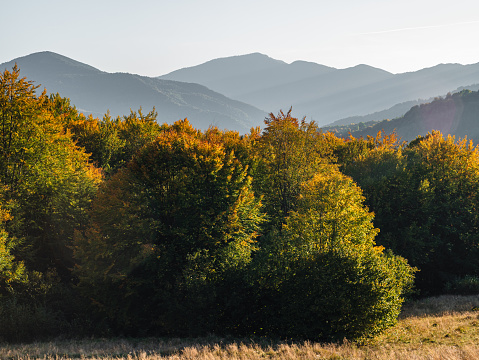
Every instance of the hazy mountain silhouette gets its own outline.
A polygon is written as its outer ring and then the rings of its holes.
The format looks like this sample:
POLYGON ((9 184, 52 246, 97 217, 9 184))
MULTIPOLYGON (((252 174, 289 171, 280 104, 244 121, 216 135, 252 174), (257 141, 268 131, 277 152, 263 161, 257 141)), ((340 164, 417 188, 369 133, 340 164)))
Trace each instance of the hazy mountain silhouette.
MULTIPOLYGON (((326 129, 330 127, 349 125, 352 125, 361 123, 378 122, 387 119, 392 119, 403 116, 406 112, 410 110, 413 106, 428 102, 427 100, 420 100, 409 101, 394 105, 393 107, 380 111, 365 115, 359 116, 353 116, 341 119, 322 127, 326 129)), ((429 102, 432 101, 430 98, 429 102)))
POLYGON ((287 84, 313 76, 330 72, 335 69, 313 63, 299 61, 289 65, 282 61, 273 59, 265 55, 258 53, 230 57, 211 60, 203 64, 174 71, 158 78, 165 79, 198 83, 208 87, 225 95, 236 99, 247 98, 251 98, 253 94, 258 93, 263 97, 262 93, 273 87, 280 87, 287 84))
MULTIPOLYGON (((445 135, 452 135, 458 138, 467 138, 473 140, 476 144, 479 143, 479 91, 462 90, 463 91, 443 97, 437 98, 431 102, 414 106, 402 117, 391 120, 386 120, 378 122, 373 122, 368 126, 355 132, 353 125, 350 129, 353 136, 358 137, 374 136, 380 131, 384 130, 387 134, 395 131, 400 138, 405 141, 409 141, 414 140, 418 135, 423 136, 434 130, 439 130, 445 135)), ((338 134, 338 136, 347 136, 347 129, 343 128, 338 134)), ((324 128, 325 131, 334 130, 331 128, 324 128)))
POLYGON ((414 72, 394 74, 365 65, 360 65, 345 69, 337 69, 313 63, 298 61, 290 64, 270 58, 265 55, 256 53, 252 54, 212 60, 197 66, 181 69, 160 77, 164 79, 187 81, 199 83, 233 98, 253 105, 267 112, 273 112, 293 106, 293 114, 313 119, 322 125, 351 116, 365 115, 391 108, 397 104, 420 99, 426 99, 445 93, 460 86, 479 82, 479 64, 468 65, 452 64, 443 64, 414 72))
POLYGON ((40 52, 16 59, 0 65, 0 71, 9 70, 17 63, 20 69, 20 75, 41 85, 41 89, 46 88, 49 93, 59 92, 61 96, 70 98, 72 103, 81 111, 101 117, 109 110, 113 116, 130 114, 130 109, 137 110, 142 106, 144 111, 149 111, 155 106, 158 113, 158 121, 170 123, 187 117, 194 126, 205 130, 210 125, 215 125, 222 129, 238 130, 242 133, 249 132, 250 127, 262 124, 265 116, 264 112, 240 101, 230 99, 199 84, 187 83, 159 79, 124 73, 109 73, 101 71, 93 67, 51 52, 40 52))
POLYGON ((364 64, 345 69, 337 69, 305 61, 297 61, 289 64, 258 53, 212 60, 200 65, 175 71, 159 78, 152 78, 126 73, 107 73, 85 64, 51 52, 42 52, 16 59, 0 65, 0 70, 13 68, 15 62, 19 65, 22 75, 46 88, 49 93, 59 92, 62 96, 70 98, 80 111, 101 117, 109 109, 113 116, 126 114, 141 107, 148 112, 154 105, 158 112, 158 121, 170 123, 178 119, 188 117, 195 127, 204 129, 211 125, 246 132, 253 126, 262 125, 266 112, 277 113, 280 109, 287 110, 293 105, 293 114, 298 117, 306 116, 308 120, 313 119, 321 126, 341 119, 341 123, 376 120, 401 116, 413 105, 442 94, 467 84, 479 83, 479 64, 468 65, 444 64, 410 73, 394 74, 364 64))

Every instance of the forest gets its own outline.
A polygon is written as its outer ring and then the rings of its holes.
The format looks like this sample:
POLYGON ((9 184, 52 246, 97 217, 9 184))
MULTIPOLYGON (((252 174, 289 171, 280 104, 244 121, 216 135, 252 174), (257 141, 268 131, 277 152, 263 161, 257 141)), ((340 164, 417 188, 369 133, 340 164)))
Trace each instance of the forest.
POLYGON ((245 135, 212 127, 205 131, 195 129, 185 118, 170 125, 156 123, 156 109, 146 113, 140 109, 117 119, 107 114, 101 119, 83 115, 61 94, 37 93, 38 86, 22 76, 17 66, 0 74, 0 320, 0 340, 15 342, 63 336, 197 336, 209 333, 327 341, 368 339, 395 324, 405 299, 442 294, 474 294, 479 292, 479 151, 470 140, 444 136, 437 130, 409 142, 401 142, 396 135, 379 132, 376 136, 343 138, 320 130, 315 123, 293 117, 292 110, 268 115, 263 129, 255 128, 245 135))

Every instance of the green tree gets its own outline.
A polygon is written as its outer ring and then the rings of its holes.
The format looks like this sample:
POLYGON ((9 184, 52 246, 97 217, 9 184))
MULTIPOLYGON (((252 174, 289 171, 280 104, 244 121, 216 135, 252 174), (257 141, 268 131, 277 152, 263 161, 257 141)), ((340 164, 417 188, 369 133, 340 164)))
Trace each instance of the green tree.
POLYGON ((118 117, 114 119, 107 113, 101 120, 91 117, 77 116, 74 121, 69 122, 68 126, 79 146, 84 147, 86 152, 90 154, 93 162, 107 173, 111 175, 128 162, 139 149, 156 138, 165 126, 160 126, 156 121, 157 114, 154 108, 150 113, 144 114, 140 108, 138 112, 131 112, 128 116, 118 117))
POLYGON ((24 266, 22 262, 15 261, 15 257, 12 255, 12 251, 19 243, 10 237, 5 228, 5 223, 12 220, 12 217, 8 211, 8 205, 3 196, 4 188, 0 183, 0 297, 10 292, 15 282, 21 282, 25 280, 24 275, 24 266))
POLYGON ((8 222, 6 229, 10 236, 19 240, 21 244, 12 251, 14 256, 24 262, 28 271, 36 271, 43 273, 51 270, 59 273, 65 280, 69 279, 72 263, 71 244, 74 228, 81 225, 86 219, 86 209, 100 179, 100 173, 88 163, 88 156, 78 148, 64 126, 64 117, 57 117, 51 106, 53 100, 47 97, 45 92, 37 96, 32 82, 20 77, 20 71, 16 65, 11 72, 7 70, 0 75, 0 181, 8 187, 5 196, 6 201, 13 201, 16 205, 11 211, 14 220, 8 222))
POLYGON ((268 334, 324 340, 358 339, 374 335, 396 322, 406 292, 412 285, 414 271, 404 259, 383 251, 382 247, 375 246, 374 239, 378 231, 372 224, 373 215, 363 204, 362 192, 349 177, 344 176, 332 165, 324 165, 312 179, 303 184, 296 211, 291 212, 281 233, 277 233, 274 240, 264 247, 255 258, 257 283, 262 299, 254 315, 260 323, 256 327, 265 329, 268 334))
POLYGON ((36 119, 41 111, 41 102, 45 98, 45 94, 41 95, 40 99, 37 98, 35 92, 36 88, 31 81, 19 77, 20 71, 16 65, 11 72, 7 70, 0 74, 0 178, 12 191, 16 189, 17 184, 20 180, 27 163, 35 161, 36 154, 34 148, 41 139, 37 139, 35 135, 40 121, 31 121, 32 118, 36 119))
POLYGON ((479 274, 479 270, 477 266, 478 244, 476 233, 479 224, 476 209, 479 181, 479 162, 478 151, 471 143, 464 140, 458 142, 452 137, 445 138, 438 132, 434 132, 423 138, 419 138, 404 148, 373 151, 344 168, 345 172, 351 175, 365 191, 367 203, 376 214, 376 224, 381 230, 377 242, 405 257, 415 266, 421 270, 417 276, 417 286, 424 294, 433 293, 442 293, 446 284, 460 277, 479 274))
POLYGON ((222 317, 216 296, 220 284, 228 284, 226 280, 231 274, 241 270, 249 263, 261 221, 260 202, 254 198, 247 170, 235 156, 234 151, 227 151, 220 136, 205 135, 195 129, 185 120, 176 123, 139 151, 128 165, 104 184, 93 204, 91 226, 83 233, 78 233, 76 245, 77 272, 81 280, 80 285, 119 327, 135 333, 141 329, 167 333, 195 332, 199 325, 202 331, 211 330, 216 319, 222 317))

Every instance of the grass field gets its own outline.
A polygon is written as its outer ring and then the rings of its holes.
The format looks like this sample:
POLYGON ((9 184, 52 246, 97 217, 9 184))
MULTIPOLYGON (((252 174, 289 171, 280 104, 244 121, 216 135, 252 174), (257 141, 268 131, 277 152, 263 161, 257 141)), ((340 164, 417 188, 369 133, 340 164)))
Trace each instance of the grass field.
POLYGON ((179 359, 242 359, 246 360, 259 359, 362 359, 479 359, 479 295, 475 296, 444 296, 426 299, 409 304, 405 306, 397 325, 379 336, 362 345, 353 343, 333 344, 324 344, 309 342, 297 343, 275 342, 266 339, 244 340, 213 337, 213 336, 196 339, 94 339, 82 340, 10 345, 4 344, 0 346, 0 359, 79 359, 83 358, 94 359, 179 359))

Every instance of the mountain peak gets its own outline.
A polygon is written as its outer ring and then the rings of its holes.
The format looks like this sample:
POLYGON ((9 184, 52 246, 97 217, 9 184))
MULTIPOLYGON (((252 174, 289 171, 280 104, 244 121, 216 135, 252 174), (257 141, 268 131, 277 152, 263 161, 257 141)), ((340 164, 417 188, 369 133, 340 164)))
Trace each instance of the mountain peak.
POLYGON ((23 56, 6 63, 2 64, 2 70, 12 68, 16 62, 20 68, 22 73, 22 70, 31 74, 34 74, 38 72, 44 73, 82 74, 94 72, 101 73, 101 71, 93 67, 56 53, 49 51, 42 51, 23 56))
MULTIPOLYGON (((190 67, 183 68, 158 77, 164 79, 173 79, 179 81, 192 81, 191 77, 193 73, 205 79, 223 78, 224 74, 230 74, 233 69, 236 75, 254 71, 260 71, 271 67, 278 66, 287 65, 284 61, 277 60, 258 52, 253 53, 213 59, 201 64, 190 67)), ((197 82, 201 83, 204 81, 197 81, 193 78, 193 82, 197 82)))
POLYGON ((381 73, 393 75, 393 74, 385 70, 375 67, 365 64, 359 64, 357 65, 346 69, 344 70, 352 69, 362 71, 368 71, 381 73))

